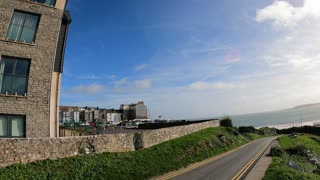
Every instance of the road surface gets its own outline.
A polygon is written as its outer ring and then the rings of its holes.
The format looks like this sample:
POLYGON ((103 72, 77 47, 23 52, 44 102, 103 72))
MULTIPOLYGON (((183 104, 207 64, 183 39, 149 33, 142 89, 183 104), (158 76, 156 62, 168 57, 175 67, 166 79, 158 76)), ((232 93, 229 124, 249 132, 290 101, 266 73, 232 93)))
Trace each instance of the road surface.
POLYGON ((258 139, 238 150, 221 158, 192 170, 180 175, 174 177, 169 179, 176 180, 216 180, 230 180, 240 172, 257 154, 275 139, 275 137, 268 137, 266 138, 258 139))

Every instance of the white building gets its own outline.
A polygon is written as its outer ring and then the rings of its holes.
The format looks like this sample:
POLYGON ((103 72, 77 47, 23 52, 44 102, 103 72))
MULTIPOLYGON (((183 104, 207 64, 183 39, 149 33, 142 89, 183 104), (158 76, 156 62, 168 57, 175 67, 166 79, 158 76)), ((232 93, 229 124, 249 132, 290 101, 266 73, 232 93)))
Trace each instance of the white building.
POLYGON ((80 123, 80 112, 73 112, 74 118, 75 119, 73 119, 75 123, 80 123))
POLYGON ((107 121, 110 122, 120 122, 121 121, 121 117, 122 113, 116 112, 108 112, 107 115, 107 121))

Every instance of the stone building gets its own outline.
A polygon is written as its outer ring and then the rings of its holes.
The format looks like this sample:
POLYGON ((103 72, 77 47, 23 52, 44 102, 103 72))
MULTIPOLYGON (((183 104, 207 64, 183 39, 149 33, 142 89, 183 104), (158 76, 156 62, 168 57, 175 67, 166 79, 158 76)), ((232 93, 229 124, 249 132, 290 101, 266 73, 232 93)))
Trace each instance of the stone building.
POLYGON ((140 101, 136 104, 124 104, 120 105, 120 109, 123 114, 122 120, 134 120, 145 121, 149 121, 149 111, 147 107, 144 103, 143 101, 140 101))
POLYGON ((71 21, 70 13, 66 9, 67 0, 0 0, 0 137, 10 138, 15 137, 21 138, 28 137, 56 137, 59 133, 59 103, 61 75, 63 70, 64 53, 69 25, 71 21))

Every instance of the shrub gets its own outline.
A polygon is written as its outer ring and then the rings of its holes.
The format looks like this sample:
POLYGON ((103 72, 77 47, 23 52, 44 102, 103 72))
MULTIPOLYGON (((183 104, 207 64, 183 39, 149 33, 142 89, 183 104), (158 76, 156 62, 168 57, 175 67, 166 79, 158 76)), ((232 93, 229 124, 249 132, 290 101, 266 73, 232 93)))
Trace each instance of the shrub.
POLYGON ((257 130, 252 126, 243 126, 239 127, 239 133, 256 133, 257 130))
POLYGON ((304 145, 297 145, 297 146, 286 149, 287 153, 291 155, 297 155, 306 156, 307 154, 307 150, 308 150, 306 146, 304 145))
POLYGON ((270 150, 269 155, 272 156, 278 156, 278 157, 282 156, 283 152, 283 150, 278 146, 274 146, 276 147, 272 147, 270 150))
POLYGON ((227 116, 228 117, 223 118, 220 122, 220 125, 224 127, 233 127, 233 124, 231 118, 227 116))

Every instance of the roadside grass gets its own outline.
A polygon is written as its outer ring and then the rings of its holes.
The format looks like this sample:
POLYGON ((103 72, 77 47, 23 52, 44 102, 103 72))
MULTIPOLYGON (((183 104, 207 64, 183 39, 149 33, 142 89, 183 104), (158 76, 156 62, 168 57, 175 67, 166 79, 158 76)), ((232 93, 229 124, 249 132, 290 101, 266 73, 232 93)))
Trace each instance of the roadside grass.
POLYGON ((320 137, 316 137, 307 135, 298 135, 297 137, 287 136, 283 136, 279 138, 279 144, 284 151, 283 155, 279 157, 272 157, 272 163, 269 167, 264 178, 262 179, 267 180, 281 179, 285 180, 288 179, 293 180, 297 179, 301 180, 308 179, 316 180, 320 179, 320 176, 314 173, 315 170, 317 170, 317 166, 310 163, 309 164, 308 157, 296 154, 288 154, 287 150, 299 147, 306 147, 307 149, 320 155, 320 144, 316 141, 320 137), (287 165, 290 160, 295 162, 302 170, 297 170, 287 165), (313 139, 311 138, 317 138, 317 139, 313 139))
POLYGON ((250 140, 254 140, 259 139, 265 137, 267 137, 267 135, 261 135, 254 133, 244 133, 244 135, 248 137, 250 140))
POLYGON ((163 174, 167 172, 179 169, 188 165, 222 153, 235 148, 248 142, 244 137, 236 134, 232 128, 219 127, 217 128, 209 128, 192 134, 159 144, 150 148, 144 149, 139 151, 119 153, 106 153, 91 155, 85 155, 62 159, 54 160, 45 160, 23 165, 19 164, 0 169, 0 179, 147 179, 151 177, 163 174), (222 136, 224 136, 224 140, 220 140, 222 136))
POLYGON ((286 149, 294 147, 301 145, 303 145, 309 149, 315 152, 320 155, 320 145, 318 142, 311 138, 312 137, 317 138, 316 136, 304 135, 298 135, 297 137, 283 136, 280 139, 280 146, 284 149, 286 149))

